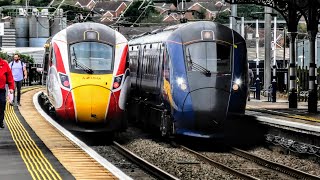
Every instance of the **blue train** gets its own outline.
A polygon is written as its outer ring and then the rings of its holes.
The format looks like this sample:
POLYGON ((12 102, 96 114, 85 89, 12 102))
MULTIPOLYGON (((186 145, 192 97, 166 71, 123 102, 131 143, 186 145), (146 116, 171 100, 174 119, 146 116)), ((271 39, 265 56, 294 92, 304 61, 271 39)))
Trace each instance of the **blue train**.
POLYGON ((134 115, 136 120, 140 121, 146 125, 151 125, 159 127, 160 131, 163 136, 169 136, 174 134, 208 138, 216 136, 219 131, 223 130, 223 125, 228 115, 232 113, 240 114, 244 114, 246 105, 248 86, 248 66, 246 46, 245 40, 236 32, 218 23, 206 21, 200 21, 171 26, 138 36, 129 41, 129 66, 131 73, 131 99, 129 104, 130 116, 134 115))

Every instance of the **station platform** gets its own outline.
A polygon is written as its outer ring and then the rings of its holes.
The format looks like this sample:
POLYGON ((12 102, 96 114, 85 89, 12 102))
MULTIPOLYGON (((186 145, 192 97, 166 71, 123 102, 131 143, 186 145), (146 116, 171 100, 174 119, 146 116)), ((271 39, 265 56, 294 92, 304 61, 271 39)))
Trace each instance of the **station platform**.
POLYGON ((297 131, 320 136, 320 101, 318 101, 318 113, 308 113, 308 102, 298 102, 298 108, 289 108, 289 103, 287 99, 277 98, 277 102, 269 102, 267 97, 261 96, 259 100, 251 98, 251 100, 247 102, 246 115, 251 115, 256 116, 259 121, 269 124, 283 127, 287 127, 289 129, 297 131))
POLYGON ((36 179, 132 179, 111 165, 110 169, 96 159, 95 152, 91 152, 79 146, 79 142, 75 142, 50 123, 42 116, 34 103, 34 95, 41 90, 38 88, 31 87, 22 89, 21 106, 11 106, 7 103, 5 115, 5 128, 0 130, 0 179, 13 179, 17 180, 36 179))
POLYGON ((308 117, 311 120, 319 120, 320 123, 320 101, 318 101, 318 113, 309 113, 308 110, 308 102, 298 102, 298 107, 296 108, 289 108, 289 103, 287 99, 279 98, 278 97, 276 102, 269 102, 267 98, 267 97, 262 96, 261 95, 260 100, 258 100, 251 98, 251 100, 247 102, 247 110, 257 110, 263 112, 263 110, 268 110, 266 111, 270 113, 274 112, 275 114, 278 113, 278 115, 288 115, 295 116, 295 118, 299 118, 299 116, 301 116, 300 118, 305 118, 307 121, 308 117))

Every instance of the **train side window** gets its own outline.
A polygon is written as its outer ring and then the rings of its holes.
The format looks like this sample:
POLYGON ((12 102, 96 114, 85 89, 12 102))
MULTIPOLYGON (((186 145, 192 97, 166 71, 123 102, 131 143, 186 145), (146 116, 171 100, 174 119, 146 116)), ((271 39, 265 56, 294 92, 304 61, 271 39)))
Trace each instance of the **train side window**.
POLYGON ((164 73, 163 71, 164 75, 164 78, 169 81, 170 77, 170 68, 169 55, 167 49, 165 49, 164 54, 164 73))
POLYGON ((143 80, 146 76, 146 72, 147 74, 146 69, 146 68, 148 57, 148 56, 146 48, 144 48, 144 52, 142 64, 142 73, 141 71, 143 80))
POLYGON ((137 51, 133 51, 129 52, 129 56, 130 56, 129 61, 129 65, 130 71, 134 74, 132 75, 136 76, 138 68, 138 56, 139 52, 137 51))

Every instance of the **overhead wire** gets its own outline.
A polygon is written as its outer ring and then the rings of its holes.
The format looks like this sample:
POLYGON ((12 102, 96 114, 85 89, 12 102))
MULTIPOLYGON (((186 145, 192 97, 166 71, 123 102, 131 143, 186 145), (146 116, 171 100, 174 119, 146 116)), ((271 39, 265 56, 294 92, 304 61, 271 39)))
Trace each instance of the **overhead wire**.
POLYGON ((121 14, 115 23, 111 24, 111 26, 112 26, 116 24, 117 24, 124 15, 129 8, 133 3, 133 1, 131 1, 129 5, 127 7, 123 13, 121 13, 121 14))
POLYGON ((212 21, 215 22, 216 22, 217 19, 219 19, 221 11, 223 4, 222 4, 219 9, 217 13, 216 18, 212 21))
POLYGON ((151 2, 152 4, 152 0, 149 1, 149 2, 145 7, 143 11, 136 20, 131 26, 132 27, 137 23, 141 16, 145 13, 148 8, 150 4, 151 2))

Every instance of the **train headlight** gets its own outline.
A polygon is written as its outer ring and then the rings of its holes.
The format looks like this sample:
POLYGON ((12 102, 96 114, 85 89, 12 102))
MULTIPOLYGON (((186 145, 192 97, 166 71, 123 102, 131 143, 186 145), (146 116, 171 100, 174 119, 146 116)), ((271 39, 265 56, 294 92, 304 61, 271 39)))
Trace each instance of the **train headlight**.
POLYGON ((62 85, 66 88, 70 88, 70 84, 68 76, 65 74, 59 73, 60 80, 62 85))
POLYGON ((176 81, 178 85, 181 89, 181 90, 185 91, 187 89, 187 85, 184 79, 185 78, 178 77, 176 81))
POLYGON ((241 79, 236 79, 235 82, 238 86, 241 85, 241 79))
POLYGON ((237 91, 239 89, 239 85, 237 84, 233 84, 233 87, 232 87, 234 91, 237 91))
POLYGON ((234 91, 237 91, 239 88, 242 82, 241 83, 241 79, 236 79, 234 82, 233 86, 232 87, 234 91))
POLYGON ((120 87, 121 85, 123 75, 119 76, 118 76, 114 78, 113 87, 113 89, 116 89, 120 87))

